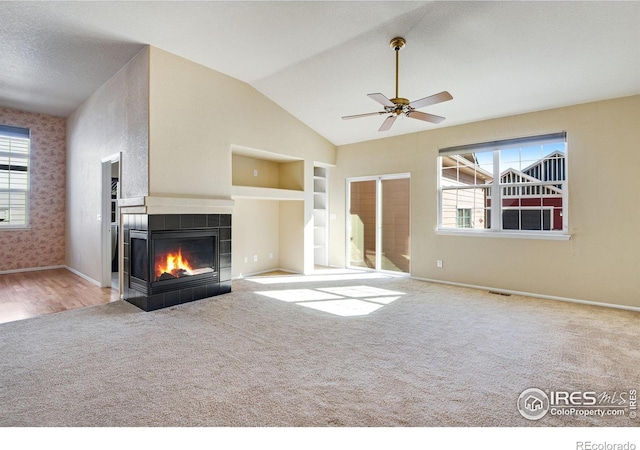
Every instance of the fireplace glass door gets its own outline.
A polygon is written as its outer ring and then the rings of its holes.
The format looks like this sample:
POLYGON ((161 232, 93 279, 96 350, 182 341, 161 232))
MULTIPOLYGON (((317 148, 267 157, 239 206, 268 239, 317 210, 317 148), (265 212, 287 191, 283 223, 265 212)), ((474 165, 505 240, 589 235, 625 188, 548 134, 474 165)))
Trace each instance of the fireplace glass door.
POLYGON ((180 233, 155 234, 152 240, 153 252, 153 282, 159 282, 173 280, 212 273, 216 271, 215 250, 216 236, 184 236, 180 233))

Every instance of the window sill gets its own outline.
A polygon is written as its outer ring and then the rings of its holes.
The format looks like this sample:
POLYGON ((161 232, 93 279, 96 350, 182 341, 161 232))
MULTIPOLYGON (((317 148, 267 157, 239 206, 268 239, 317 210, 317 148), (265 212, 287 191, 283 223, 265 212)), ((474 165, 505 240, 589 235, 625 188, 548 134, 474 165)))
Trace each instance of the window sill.
POLYGON ((488 230, 476 231, 467 231, 450 229, 436 229, 436 235, 449 236, 481 237, 490 238, 524 239, 537 240, 549 240, 566 241, 570 240, 571 235, 560 232, 547 232, 543 233, 527 232, 492 231, 488 230))
POLYGON ((0 232, 5 231, 18 231, 31 230, 31 227, 29 226, 0 226, 0 232))

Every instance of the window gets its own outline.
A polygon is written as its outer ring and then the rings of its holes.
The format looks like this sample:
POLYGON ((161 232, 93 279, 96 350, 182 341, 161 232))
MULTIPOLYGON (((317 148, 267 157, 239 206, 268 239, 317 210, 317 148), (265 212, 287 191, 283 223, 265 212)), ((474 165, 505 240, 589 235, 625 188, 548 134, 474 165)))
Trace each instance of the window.
POLYGON ((457 213, 457 228, 471 228, 471 208, 458 208, 457 213))
POLYGON ((0 125, 0 228, 24 228, 28 226, 29 175, 30 133, 28 129, 0 125))
POLYGON ((540 235, 568 235, 567 208, 566 132, 446 148, 439 151, 439 200, 438 231, 459 230, 463 232, 499 232, 503 234, 540 235))

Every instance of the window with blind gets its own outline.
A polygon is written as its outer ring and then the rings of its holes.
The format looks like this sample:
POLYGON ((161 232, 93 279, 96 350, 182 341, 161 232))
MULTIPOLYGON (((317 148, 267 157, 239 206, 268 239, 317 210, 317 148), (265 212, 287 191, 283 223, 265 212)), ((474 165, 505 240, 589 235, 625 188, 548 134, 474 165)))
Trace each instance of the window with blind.
POLYGON ((454 231, 490 235, 495 233, 528 235, 535 234, 550 236, 557 235, 568 236, 567 197, 567 160, 566 132, 545 135, 466 145, 441 149, 439 153, 439 196, 438 231, 454 231))
POLYGON ((0 125, 0 230, 4 228, 24 228, 28 226, 29 178, 30 134, 29 129, 0 125))

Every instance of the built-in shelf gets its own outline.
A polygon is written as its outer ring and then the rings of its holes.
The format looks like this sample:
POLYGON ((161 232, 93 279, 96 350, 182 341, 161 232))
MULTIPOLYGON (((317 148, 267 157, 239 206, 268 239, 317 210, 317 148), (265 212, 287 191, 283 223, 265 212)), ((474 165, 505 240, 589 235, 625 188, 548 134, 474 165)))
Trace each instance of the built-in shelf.
POLYGON ((232 153, 232 186, 240 186, 300 191, 304 191, 304 160, 274 153, 249 149, 233 148, 232 153))
POLYGON ((314 194, 313 198, 314 206, 314 264, 324 266, 328 265, 328 169, 324 167, 315 166, 313 183, 314 187, 314 194))
POLYGON ((232 198, 256 199, 282 201, 289 201, 293 200, 298 201, 304 201, 304 191, 283 189, 258 187, 244 186, 232 186, 231 193, 232 198))
MULTIPOLYGON (((299 264, 299 270, 303 271, 312 269, 310 254, 313 250, 313 263, 328 266, 328 199, 327 168, 317 166, 313 167, 313 175, 309 171, 308 162, 301 158, 260 150, 241 147, 233 145, 231 149, 231 198, 244 207, 243 199, 252 200, 281 202, 277 205, 266 205, 259 202, 254 209, 262 211, 262 208, 278 208, 277 217, 286 233, 292 239, 280 239, 280 254, 287 254, 287 259, 293 261, 288 263, 299 264), (313 234, 306 232, 308 215, 313 210, 312 218, 313 234), (291 240, 301 239, 304 245, 292 244, 291 240)), ((249 211, 249 201, 245 208, 238 209, 249 211)))

